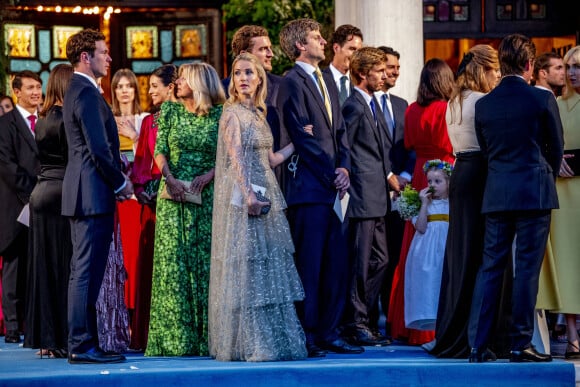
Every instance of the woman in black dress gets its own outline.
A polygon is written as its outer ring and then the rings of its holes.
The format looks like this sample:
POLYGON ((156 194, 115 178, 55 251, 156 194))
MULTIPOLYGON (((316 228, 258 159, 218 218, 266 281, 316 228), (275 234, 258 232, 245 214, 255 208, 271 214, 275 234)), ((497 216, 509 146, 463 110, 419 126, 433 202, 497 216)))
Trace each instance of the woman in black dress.
POLYGON ((27 290, 25 347, 41 349, 40 355, 47 354, 51 357, 67 358, 67 295, 72 251, 69 220, 61 215, 61 192, 67 157, 67 145, 62 114, 62 105, 63 97, 73 73, 73 67, 67 64, 60 64, 53 69, 48 80, 45 103, 35 127, 35 136, 39 152, 41 171, 36 185, 30 197, 30 216, 28 290, 27 290))
POLYGON ((467 358, 470 350, 467 339, 467 332, 469 316, 476 275, 482 260, 483 248, 484 220, 481 209, 487 166, 475 133, 475 103, 487 93, 493 89, 500 79, 499 63, 496 50, 488 45, 475 45, 465 55, 459 66, 456 79, 456 87, 448 103, 446 118, 449 137, 456 157, 455 165, 449 188, 449 227, 445 253, 438 309, 434 347, 428 348, 433 355, 443 358, 467 358))

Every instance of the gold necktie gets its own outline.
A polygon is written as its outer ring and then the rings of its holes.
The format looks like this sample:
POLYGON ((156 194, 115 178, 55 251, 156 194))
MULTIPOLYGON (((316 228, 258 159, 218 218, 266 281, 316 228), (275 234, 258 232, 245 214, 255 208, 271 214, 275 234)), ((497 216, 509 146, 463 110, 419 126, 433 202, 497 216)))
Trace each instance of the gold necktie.
POLYGON ((324 102, 325 107, 329 117, 331 123, 332 125, 332 109, 331 107, 329 95, 326 87, 322 77, 322 74, 319 68, 316 68, 314 72, 317 82, 322 94, 324 102))

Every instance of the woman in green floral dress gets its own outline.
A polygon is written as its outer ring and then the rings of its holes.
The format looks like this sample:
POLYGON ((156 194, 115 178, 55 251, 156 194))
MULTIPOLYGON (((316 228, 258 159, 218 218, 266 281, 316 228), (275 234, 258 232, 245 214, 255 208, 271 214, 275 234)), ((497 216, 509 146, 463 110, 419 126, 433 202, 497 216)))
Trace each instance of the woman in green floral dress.
POLYGON ((146 356, 208 356, 207 318, 212 219, 213 182, 218 126, 225 95, 219 78, 214 68, 204 62, 181 65, 177 82, 177 96, 181 98, 181 102, 163 102, 158 122, 158 132, 155 153, 155 160, 164 177, 160 183, 159 193, 166 187, 172 199, 159 199, 157 205, 157 224, 155 234, 151 308, 150 323, 146 356), (185 191, 201 192, 202 205, 185 202, 185 191))

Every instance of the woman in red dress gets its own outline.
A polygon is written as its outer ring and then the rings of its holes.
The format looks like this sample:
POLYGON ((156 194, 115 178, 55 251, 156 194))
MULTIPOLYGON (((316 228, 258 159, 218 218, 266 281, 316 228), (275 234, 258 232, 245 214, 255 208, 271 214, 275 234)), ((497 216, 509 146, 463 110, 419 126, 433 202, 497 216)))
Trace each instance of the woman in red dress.
MULTIPOLYGON (((417 96, 417 100, 408 107, 405 116, 405 131, 404 135, 405 147, 416 151, 416 162, 411 184, 418 192, 427 186, 427 180, 422 168, 426 161, 433 159, 440 159, 452 164, 454 160, 453 149, 448 136, 445 116, 448 100, 453 90, 454 84, 454 75, 449 66, 441 59, 435 58, 427 61, 421 73, 417 96)), ((404 288, 405 268, 407 255, 415 230, 411 222, 407 221, 405 227, 399 263, 394 274, 388 317, 393 339, 400 340, 406 340, 409 344, 418 345, 432 341, 434 337, 434 331, 422 331, 406 328, 404 320, 404 288)))

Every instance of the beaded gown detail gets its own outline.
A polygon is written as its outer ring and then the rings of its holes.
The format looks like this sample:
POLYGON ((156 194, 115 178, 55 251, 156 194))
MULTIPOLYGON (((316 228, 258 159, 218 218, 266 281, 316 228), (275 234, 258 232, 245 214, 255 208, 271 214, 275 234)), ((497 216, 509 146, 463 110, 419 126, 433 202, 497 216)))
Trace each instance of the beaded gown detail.
POLYGON ((284 211, 286 204, 268 160, 268 151, 272 148, 273 140, 268 124, 253 111, 240 104, 232 104, 225 108, 220 124, 216 165, 211 269, 210 274, 209 323, 210 355, 218 360, 267 361, 301 359, 306 357, 305 336, 296 314, 294 302, 304 299, 304 292, 293 259, 294 248, 284 211), (251 184, 266 187, 265 196, 271 201, 271 209, 267 215, 249 216, 246 200, 251 184), (235 200, 236 194, 243 196, 240 201, 235 200))

